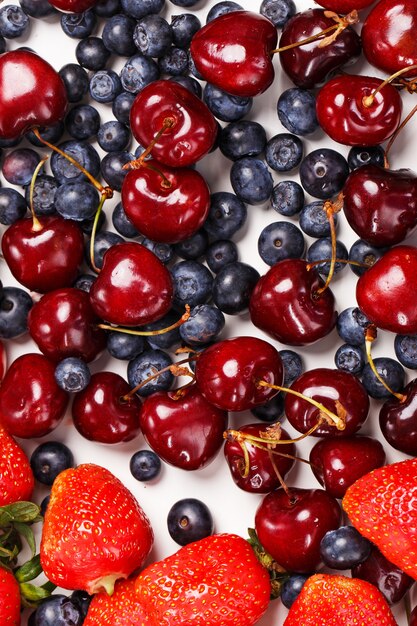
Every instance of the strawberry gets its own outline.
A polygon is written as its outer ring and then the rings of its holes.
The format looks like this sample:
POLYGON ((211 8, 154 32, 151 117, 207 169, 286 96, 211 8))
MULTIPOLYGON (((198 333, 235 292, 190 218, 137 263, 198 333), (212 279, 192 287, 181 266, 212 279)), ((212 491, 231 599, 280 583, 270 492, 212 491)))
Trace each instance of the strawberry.
POLYGON ((361 580, 340 575, 324 574, 314 574, 305 582, 300 593, 291 607, 285 621, 284 626, 380 626, 398 626, 387 603, 381 592, 370 583, 361 580))
POLYGON ((153 544, 153 532, 148 519, 131 492, 109 470, 94 464, 85 464, 60 472, 53 484, 43 527, 40 549, 41 564, 46 575, 51 582, 66 589, 82 589, 91 594, 104 590, 111 594, 117 578, 127 578, 134 570, 142 565, 153 544))
POLYGON ((363 476, 350 486, 343 499, 342 505, 352 523, 360 533, 376 544, 385 557, 412 577, 417 579, 417 459, 413 458, 376 469, 363 476))
POLYGON ((21 622, 21 606, 19 585, 14 576, 10 571, 0 566, 0 626, 20 626, 21 622))
POLYGON ((2 506, 19 501, 26 501, 31 499, 32 494, 34 487, 34 476, 28 459, 25 453, 12 437, 0 426, 0 506, 2 506))
POLYGON ((169 626, 181 624, 185 626, 252 626, 261 617, 268 607, 270 595, 270 585, 268 572, 258 561, 249 543, 235 534, 221 534, 209 536, 201 540, 186 545, 173 555, 149 566, 136 578, 136 589, 153 626, 169 626))
POLYGON ((107 624, 114 626, 150 626, 154 624, 147 616, 141 603, 139 595, 135 591, 135 578, 117 581, 115 585, 114 592, 111 596, 105 592, 101 592, 95 595, 90 604, 83 626, 103 626, 107 624))

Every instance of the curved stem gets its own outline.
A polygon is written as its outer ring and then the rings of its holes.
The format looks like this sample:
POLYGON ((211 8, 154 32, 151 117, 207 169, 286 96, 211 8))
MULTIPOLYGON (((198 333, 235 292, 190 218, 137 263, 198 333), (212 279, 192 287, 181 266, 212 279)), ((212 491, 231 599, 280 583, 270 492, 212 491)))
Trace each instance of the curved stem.
POLYGON ((376 327, 372 324, 371 324, 365 328, 365 345, 367 358, 372 371, 377 379, 390 394, 397 398, 400 402, 404 402, 406 400, 406 396, 400 393, 394 392, 382 377, 377 370, 371 354, 371 348, 372 344, 377 337, 377 331, 376 327))
POLYGON ((175 119, 168 117, 164 119, 161 129, 156 133, 156 134, 148 146, 144 151, 138 158, 127 163, 123 167, 123 169, 139 169, 143 165, 145 160, 149 155, 156 144, 164 132, 175 124, 175 119))
POLYGON ((403 120, 389 140, 385 149, 385 161, 387 167, 388 165, 388 154, 394 142, 398 135, 405 126, 414 115, 417 111, 417 104, 413 108, 403 120))
POLYGON ((152 330, 148 331, 142 331, 134 329, 128 328, 123 328, 103 323, 97 325, 97 327, 106 330, 128 334, 140 336, 150 336, 161 335, 174 329, 180 326, 189 319, 190 315, 190 306, 186 303, 185 308, 186 310, 179 320, 175 322, 169 326, 161 329, 152 330))
POLYGON ((34 232, 38 232, 42 230, 42 225, 36 215, 34 209, 33 200, 34 190, 36 179, 42 167, 49 157, 45 156, 40 160, 35 169, 32 176, 29 191, 29 206, 32 217, 32 228, 34 232))
POLYGON ((316 294, 320 296, 329 286, 334 274, 336 259, 336 248, 337 244, 336 235, 336 228, 334 218, 334 213, 340 211, 343 205, 343 197, 339 196, 338 202, 334 203, 330 201, 325 201, 323 208, 325 210, 327 218, 329 222, 331 238, 331 256, 329 272, 326 278, 325 284, 317 290, 316 294))
POLYGON ((198 357, 190 357, 165 367, 157 371, 153 374, 137 385, 133 388, 126 394, 122 398, 123 401, 126 401, 140 389, 144 386, 149 382, 155 379, 164 372, 171 371, 175 376, 186 375, 190 376, 194 379, 194 374, 188 368, 184 368, 180 367, 180 366, 196 359, 198 357))
POLYGON ((90 255, 90 262, 92 267, 94 271, 98 274, 100 273, 100 268, 97 267, 95 263, 94 247, 95 241, 96 232, 97 232, 99 218, 103 207, 106 196, 102 193, 100 200, 94 219, 90 240, 90 247, 89 251, 90 255))
POLYGON ((362 100, 362 102, 365 107, 369 107, 373 104, 375 96, 388 84, 403 74, 408 72, 413 69, 417 69, 417 64, 403 68, 392 75, 383 81, 381 83, 369 96, 365 96, 362 100))

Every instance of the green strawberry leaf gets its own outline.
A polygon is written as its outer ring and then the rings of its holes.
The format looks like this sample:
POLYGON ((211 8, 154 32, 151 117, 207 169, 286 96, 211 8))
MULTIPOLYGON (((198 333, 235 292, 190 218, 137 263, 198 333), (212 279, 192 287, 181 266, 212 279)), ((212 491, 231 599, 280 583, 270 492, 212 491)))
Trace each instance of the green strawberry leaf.
POLYGON ((15 576, 19 583, 25 583, 30 581, 34 579, 42 573, 42 567, 40 563, 40 555, 38 554, 21 566, 15 570, 15 576))
POLYGON ((56 587, 55 584, 48 582, 41 586, 37 586, 29 582, 20 583, 20 589, 22 600, 23 605, 27 607, 36 607, 41 601, 50 596, 56 587))
POLYGON ((280 565, 274 559, 262 546, 254 528, 248 528, 248 533, 249 537, 247 541, 252 547, 261 565, 267 569, 270 577, 271 591, 271 600, 280 597, 282 584, 290 577, 287 571, 280 565))
POLYGON ((36 544, 33 531, 30 526, 25 525, 24 523, 18 522, 14 522, 14 527, 22 537, 26 540, 31 551, 32 557, 35 556, 36 550, 36 544))
POLYGON ((0 527, 8 527, 12 522, 31 523, 42 521, 42 517, 40 514, 40 507, 32 502, 22 501, 0 507, 0 527))

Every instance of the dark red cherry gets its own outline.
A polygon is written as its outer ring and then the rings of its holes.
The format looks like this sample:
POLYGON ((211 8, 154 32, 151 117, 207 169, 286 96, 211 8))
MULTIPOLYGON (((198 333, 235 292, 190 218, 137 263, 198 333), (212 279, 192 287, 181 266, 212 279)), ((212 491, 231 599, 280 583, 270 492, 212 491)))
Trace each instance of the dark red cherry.
POLYGON ((172 167, 181 167, 190 166, 207 154, 212 148, 217 136, 217 123, 213 115, 205 103, 196 96, 188 89, 176 82, 167 80, 156 80, 144 87, 135 98, 130 113, 130 123, 132 132, 136 140, 146 149, 168 120, 172 125, 165 129, 151 151, 152 156, 158 161, 172 167))
POLYGON ((84 257, 84 244, 83 233, 76 223, 58 216, 43 217, 41 223, 33 221, 31 217, 18 220, 8 227, 3 236, 1 244, 4 257, 14 277, 25 287, 36 292, 43 293, 59 288, 69 286, 74 282, 84 257))
POLYGON ((417 248, 406 245, 400 245, 390 249, 371 267, 358 279, 356 290, 356 299, 360 308, 370 321, 378 327, 399 334, 417 334, 417 309, 415 299, 415 295, 417 288, 417 248))
POLYGON ((188 168, 172 168, 152 160, 145 162, 143 167, 129 171, 123 182, 121 199, 125 213, 140 233, 154 241, 168 243, 176 243, 192 236, 203 224, 207 216, 210 205, 210 192, 208 186, 203 177, 198 171, 188 168))
POLYGON ((317 119, 321 127, 331 139, 342 144, 352 146, 374 145, 383 143, 396 131, 401 120, 402 108, 402 100, 398 90, 389 83, 384 85, 380 90, 376 91, 381 85, 383 79, 360 75, 349 75, 345 74, 331 79, 322 86, 317 95, 316 102, 317 119))
POLYGON ((50 0, 50 4, 59 10, 64 12, 68 12, 81 13, 95 6, 100 0, 50 0))
POLYGON ((337 314, 334 309, 334 297, 330 289, 326 288, 322 293, 318 293, 324 283, 315 269, 309 267, 305 260, 299 259, 287 259, 277 263, 271 267, 265 275, 260 278, 252 293, 249 306, 251 319, 255 326, 266 332, 282 343, 295 346, 311 344, 327 335, 333 328, 336 322, 337 314))
POLYGON ((316 0, 317 3, 326 9, 334 11, 340 14, 345 14, 349 13, 354 10, 360 10, 367 7, 371 5, 376 0, 316 0))
POLYGON ((199 354, 195 370, 196 383, 207 401, 224 410, 231 411, 242 411, 264 403, 278 393, 276 389, 259 385, 259 381, 263 381, 271 385, 281 385, 283 380, 283 365, 278 350, 269 343, 256 337, 242 336, 217 342, 209 347, 199 354))
POLYGON ((88 293, 80 289, 74 288, 63 288, 46 294, 31 308, 28 318, 28 329, 31 336, 43 353, 53 361, 59 361, 67 357, 78 357, 87 362, 92 361, 105 349, 107 341, 105 332, 96 326, 101 321, 94 312, 91 306, 88 293))
POLYGON ((67 98, 64 84, 60 76, 51 65, 35 53, 26 49, 20 49, 6 52, 0 56, 0 138, 9 139, 18 137, 34 126, 47 126, 55 124, 64 117, 67 105, 67 98))
POLYGON ((140 433, 139 420, 139 413, 141 405, 139 398, 135 395, 125 397, 131 390, 129 384, 117 373, 106 371, 101 371, 92 374, 91 379, 86 388, 74 396, 72 408, 72 416, 75 427, 82 436, 91 441, 107 444, 113 444, 130 441, 140 433))
MULTIPOLYGON (((328 77, 347 65, 353 63, 359 56, 361 52, 361 45, 359 35, 349 26, 339 33, 335 40, 322 47, 319 40, 283 51, 279 55, 282 68, 296 86, 308 89, 320 86, 326 81, 328 77)), ((325 10, 318 8, 314 8, 298 13, 288 20, 283 28, 279 44, 279 48, 301 41, 335 25, 335 21, 330 17, 325 15, 325 10)))
MULTIPOLYGON (((318 402, 337 415, 344 416, 345 426, 344 430, 339 430, 332 424, 323 424, 314 432, 314 436, 346 436, 351 435, 359 429, 367 418, 370 404, 368 395, 360 381, 351 373, 341 370, 326 368, 316 368, 305 372, 292 384, 291 389, 318 402)), ((289 393, 285 396, 285 413, 292 426, 300 432, 304 433, 317 424, 320 416, 320 409, 304 399, 289 393)))
POLYGON ((320 562, 320 542, 326 532, 338 528, 341 521, 341 510, 337 500, 321 489, 313 489, 291 488, 288 494, 281 488, 266 495, 257 509, 255 517, 255 529, 261 544, 268 553, 284 568, 289 572, 306 573, 314 572, 320 562))
POLYGON ((390 170, 373 164, 362 166, 351 172, 346 181, 343 190, 343 209, 348 222, 359 237, 374 246, 380 247, 391 246, 399 243, 414 232, 417 225, 417 174, 408 169, 396 170, 390 170))
POLYGON ((0 339, 0 381, 2 380, 7 370, 7 358, 6 349, 4 344, 0 339))
POLYGON ((385 464, 385 452, 381 443, 372 437, 355 435, 350 437, 335 437, 318 440, 311 450, 309 459, 311 464, 311 468, 316 478, 329 494, 338 499, 343 498, 347 488, 363 475, 385 464))
POLYGON ((228 416, 227 412, 216 408, 205 399, 195 384, 179 391, 158 391, 144 399, 140 413, 140 426, 146 440, 152 449, 165 461, 170 464, 185 470, 197 470, 209 464, 218 453, 223 443, 223 432, 227 428, 228 416))
POLYGON ((13 436, 24 438, 35 438, 47 435, 57 427, 64 417, 68 402, 68 394, 57 385, 54 375, 55 365, 44 356, 36 353, 27 353, 12 361, 0 386, 0 424, 13 436))
POLYGON ((263 92, 272 84, 274 77, 274 71, 271 52, 276 48, 277 40, 277 32, 271 21, 257 13, 243 10, 225 14, 209 22, 194 35, 191 44, 190 49, 196 68, 206 81, 233 95, 243 97, 253 97, 263 92))
POLYGON ((404 453, 414 457, 417 456, 417 378, 406 385, 401 394, 401 399, 393 396, 384 402, 379 413, 379 421, 382 433, 390 445, 404 453))
POLYGON ((170 310, 173 296, 173 288, 171 276, 168 270, 154 253, 141 244, 134 242, 127 242, 115 245, 108 249, 104 256, 102 269, 90 290, 90 300, 92 308, 98 316, 110 323, 125 326, 138 326, 151 323, 162 317, 170 310))

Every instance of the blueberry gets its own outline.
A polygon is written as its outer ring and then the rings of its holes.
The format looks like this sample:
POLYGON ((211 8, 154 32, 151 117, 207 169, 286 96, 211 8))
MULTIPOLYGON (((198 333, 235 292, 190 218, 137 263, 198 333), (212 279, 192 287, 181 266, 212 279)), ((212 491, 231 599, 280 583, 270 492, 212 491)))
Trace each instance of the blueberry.
POLYGON ((171 76, 176 76, 188 73, 188 65, 189 61, 188 52, 182 48, 172 46, 167 52, 158 59, 158 65, 159 69, 162 74, 167 74, 171 76))
POLYGON ((110 52, 121 57, 128 57, 135 54, 137 50, 136 46, 133 40, 133 35, 136 24, 136 20, 132 17, 126 14, 120 12, 107 19, 103 28, 102 35, 103 43, 110 52))
POLYGON ((144 351, 146 344, 144 336, 125 333, 117 331, 110 331, 107 336, 107 349, 111 356, 119 360, 126 360, 128 361, 133 359, 144 351))
POLYGON ((170 0, 172 4, 176 5, 177 6, 185 8, 189 8, 195 6, 201 0, 170 0))
POLYGON ((89 183, 81 181, 63 183, 57 189, 55 195, 55 206, 58 213, 66 219, 71 219, 77 221, 87 220, 94 217, 99 203, 99 194, 95 187, 89 183))
POLYGON ((306 155, 302 161, 300 167, 300 181, 305 191, 316 198, 327 199, 335 195, 341 191, 349 173, 349 167, 344 156, 335 150, 328 148, 319 148, 306 155))
POLYGON ((206 254, 206 263, 212 272, 216 273, 222 269, 226 264, 238 261, 238 249, 236 244, 230 240, 218 240, 211 243, 207 249, 206 254))
POLYGON ((211 238, 216 240, 223 239, 229 239, 243 227, 247 218, 247 209, 245 205, 236 195, 229 192, 216 192, 211 195, 211 201, 208 215, 204 224, 204 228, 211 238))
POLYGON ((142 245, 153 252, 163 264, 168 264, 172 260, 174 256, 174 252, 173 245, 166 243, 153 241, 147 238, 143 238, 141 242, 142 245))
POLYGON ((258 419, 264 422, 273 423, 279 420, 284 414, 284 397, 285 397, 283 393, 279 393, 266 402, 265 404, 254 407, 251 409, 251 413, 258 419))
POLYGON ((151 349, 143 351, 140 355, 129 361, 127 369, 127 376, 129 384, 133 389, 140 384, 144 385, 136 393, 142 397, 146 397, 158 391, 166 391, 170 389, 174 380, 174 376, 168 368, 173 364, 172 359, 168 353, 159 349, 151 349), (161 370, 166 370, 154 378, 151 378, 161 370))
POLYGON ((95 281, 97 277, 91 274, 80 274, 74 282, 73 287, 80 289, 86 292, 87 293, 89 293, 92 285, 95 281))
POLYGON ((96 71, 104 69, 111 55, 111 53, 105 45, 101 37, 93 36, 89 36, 78 42, 75 51, 77 62, 86 69, 92 71, 96 71))
POLYGON ((284 172, 290 171, 299 165, 303 157, 304 146, 302 140, 294 134, 286 133, 281 133, 274 136, 268 140, 265 151, 265 159, 270 168, 275 171, 284 172))
POLYGON ((308 574, 292 574, 289 578, 284 581, 281 588, 280 598, 284 606, 289 609, 297 598, 304 584, 310 575, 308 574))
MULTIPOLYGON (((156 349, 168 350, 174 346, 180 344, 181 338, 178 326, 168 331, 164 330, 162 334, 147 335, 147 342, 151 348, 156 349)), ((145 325, 141 328, 146 331, 157 331, 165 329, 177 323, 180 319, 182 314, 174 310, 171 310, 157 321, 145 325)))
POLYGON ((70 109, 65 118, 65 124, 67 132, 75 139, 80 140, 85 140, 95 137, 100 127, 100 114, 96 108, 88 104, 79 104, 81 105, 76 105, 70 109))
POLYGON ((181 241, 174 245, 173 248, 176 254, 180 257, 187 260, 197 260, 205 254, 208 246, 208 237, 206 231, 200 228, 199 230, 188 238, 181 241))
POLYGON ((209 304, 200 304, 191 309, 190 316, 187 321, 180 326, 179 333, 185 344, 190 346, 206 344, 216 340, 225 326, 225 318, 222 312, 216 306, 209 304))
POLYGON ((92 34, 97 22, 96 14, 91 10, 87 10, 81 13, 62 13, 60 20, 62 30, 69 37, 77 39, 83 39, 88 37, 92 34))
POLYGON ((97 16, 107 18, 109 18, 117 14, 122 12, 120 0, 100 0, 93 8, 93 9, 97 16))
POLYGON ((319 126, 316 115, 316 101, 313 93, 304 89, 294 87, 286 90, 281 93, 277 103, 277 109, 278 117, 282 125, 291 133, 302 136, 312 134, 317 130, 319 126))
POLYGON ((326 532, 320 543, 320 554, 324 564, 333 569, 342 570, 351 568, 363 561, 370 555, 372 545, 370 541, 364 537, 352 526, 342 526, 336 529, 326 532))
MULTIPOLYGON (((405 382, 405 371, 402 365, 397 361, 389 357, 378 357, 373 359, 376 370, 381 377, 393 392, 400 392, 403 390, 405 382)), ((379 399, 387 399, 393 396, 378 379, 373 372, 369 363, 364 366, 362 373, 362 382, 367 392, 372 398, 379 399)))
POLYGON ((284 379, 283 386, 288 388, 292 385, 294 381, 300 377, 304 370, 304 364, 302 358, 298 353, 293 350, 289 349, 281 349, 279 353, 283 363, 284 371, 284 379))
POLYGON ((218 2, 212 6, 208 13, 206 17, 206 24, 213 20, 220 16, 234 11, 243 10, 243 7, 239 4, 231 0, 225 0, 218 2))
POLYGON ((50 494, 49 494, 43 498, 39 506, 40 506, 40 514, 44 517, 48 506, 50 501, 50 494))
POLYGON ((202 96, 202 89, 201 85, 197 80, 190 76, 179 75, 177 76, 171 76, 169 79, 183 86, 193 93, 196 97, 201 98, 202 96))
POLYGON ((59 74, 64 84, 68 101, 72 103, 81 101, 88 92, 89 88, 89 77, 85 69, 76 63, 68 63, 59 69, 59 74))
POLYGON ((0 34, 0 54, 2 54, 6 51, 7 47, 5 38, 0 34))
POLYGON ((163 56, 169 51, 173 41, 172 30, 170 24, 162 16, 155 14, 150 14, 138 20, 134 31, 133 38, 136 46, 141 53, 146 56, 156 58, 163 56))
POLYGON ((35 615, 34 626, 80 626, 83 622, 83 614, 79 606, 68 597, 61 594, 55 594, 43 600, 36 610, 35 615))
POLYGON ((221 89, 207 82, 203 90, 203 100, 216 118, 223 121, 228 122, 236 121, 241 119, 248 114, 252 107, 253 103, 253 99, 249 97, 232 96, 221 89))
POLYGON ((12 39, 23 36, 28 31, 30 22, 28 16, 20 6, 7 5, 0 8, 0 35, 7 39, 12 39))
POLYGON ((41 138, 40 139, 34 134, 33 130, 29 130, 25 135, 25 136, 31 144, 35 146, 44 148, 44 144, 42 140, 43 139, 51 143, 56 144, 60 141, 65 131, 64 122, 61 120, 47 127, 40 127, 37 129, 41 138))
MULTIPOLYGON (((315 201, 310 203, 309 203, 302 208, 299 214, 299 225, 302 231, 307 235, 317 238, 330 236, 331 232, 330 225, 326 212, 323 207, 323 201, 315 201)), ((338 223, 338 214, 333 214, 335 225, 338 223)))
POLYGON ((128 147, 131 139, 131 134, 129 129, 127 126, 116 120, 109 120, 101 125, 97 134, 97 141, 100 147, 106 152, 123 151, 128 147))
POLYGON ((115 229, 121 236, 128 238, 134 238, 140 235, 136 228, 131 221, 127 216, 124 210, 122 203, 118 202, 115 206, 112 213, 112 222, 115 229))
MULTIPOLYGON (((77 140, 70 140, 61 143, 58 147, 80 165, 94 177, 98 176, 100 169, 100 158, 96 149, 90 144, 85 141, 77 140)), ((59 183, 86 181, 87 179, 84 173, 75 165, 66 158, 57 152, 53 152, 50 159, 50 165, 53 175, 59 183)))
POLYGON ((273 180, 270 172, 265 162, 259 158, 253 157, 245 157, 234 162, 231 168, 230 177, 232 187, 237 196, 244 202, 251 205, 261 204, 268 200, 272 193, 273 189, 273 180))
POLYGON ((133 54, 128 60, 121 69, 120 75, 121 85, 126 92, 137 94, 147 85, 159 78, 160 72, 157 64, 153 59, 146 57, 141 54, 133 54))
POLYGON ((51 4, 50 4, 48 0, 19 0, 19 3, 24 12, 30 17, 39 18, 45 17, 58 12, 51 4))
POLYGON ((219 147, 222 153, 228 158, 234 161, 240 158, 248 156, 256 156, 262 153, 265 149, 267 143, 266 132, 262 125, 257 122, 248 120, 241 120, 228 123, 221 131, 219 138, 219 147))
POLYGON ((358 307, 349 307, 344 309, 339 313, 336 324, 336 329, 341 339, 346 343, 358 346, 362 346, 365 342, 365 333, 366 329, 371 323, 358 307))
POLYGON ((64 443, 57 441, 48 441, 40 444, 34 449, 30 458, 30 463, 35 479, 39 482, 46 485, 51 486, 56 478, 61 472, 74 466, 74 458, 70 449, 64 443))
MULTIPOLYGON (((320 262, 332 258, 332 243, 331 238, 324 237, 318 239, 312 243, 310 247, 307 249, 306 258, 309 263, 314 263, 316 268, 319 273, 328 276, 330 269, 330 261, 326 262, 320 262)), ((339 261, 348 260, 348 250, 341 240, 336 240, 336 262, 334 266, 334 272, 338 273, 346 268, 346 263, 340 262, 339 261)))
POLYGON ((4 225, 9 225, 22 218, 25 216, 27 209, 27 203, 25 198, 16 190, 12 188, 0 188, 0 223, 4 225))
POLYGON ((0 339, 13 339, 19 337, 27 332, 27 320, 29 312, 33 305, 33 301, 30 295, 25 291, 19 287, 5 286, 0 293, 0 339))
POLYGON ((366 362, 366 354, 361 346, 344 343, 340 346, 335 353, 334 360, 337 369, 348 372, 355 375, 360 375, 366 362))
POLYGON ((364 165, 372 164, 384 167, 385 159, 385 152, 382 146, 376 145, 367 147, 355 146, 350 149, 347 157, 347 161, 350 168, 352 170, 356 169, 364 165))
POLYGON ((133 454, 130 460, 130 464, 129 465, 132 476, 137 480, 141 482, 145 482, 153 480, 159 476, 162 468, 162 464, 160 459, 155 452, 148 450, 140 450, 133 454))
POLYGON ((298 214, 301 210, 304 204, 304 192, 301 186, 298 182, 291 180, 284 180, 286 181, 281 181, 274 186, 271 196, 271 205, 274 210, 280 214, 286 216, 293 216, 298 214))
POLYGON ((396 356, 398 360, 402 365, 411 369, 417 369, 417 335, 396 335, 394 342, 394 348, 396 356))
MULTIPOLYGON (((124 242, 124 239, 119 235, 110 231, 102 231, 96 233, 94 241, 94 263, 96 268, 101 269, 103 264, 103 258, 108 249, 114 245, 124 242)), ((88 264, 91 268, 90 249, 90 240, 87 240, 85 247, 85 256, 88 264)))
POLYGON ((184 13, 179 15, 173 15, 171 18, 171 28, 173 44, 177 47, 187 49, 189 46, 194 35, 201 27, 201 23, 197 15, 189 13, 184 13))
POLYGON ((199 500, 194 498, 185 498, 176 502, 170 509, 168 513, 167 520, 168 531, 172 539, 179 545, 184 546, 192 542, 200 540, 212 534, 214 530, 214 522, 210 511, 206 504, 199 500))
POLYGON ((237 260, 236 262, 225 265, 217 274, 214 279, 212 292, 213 301, 220 310, 227 314, 234 315, 240 314, 247 311, 252 292, 260 277, 259 272, 252 266, 237 260))
POLYGON ((134 158, 130 152, 126 151, 122 151, 116 152, 107 153, 103 158, 101 162, 101 172, 104 179, 111 188, 117 191, 121 191, 123 181, 128 172, 127 168, 123 170, 123 166, 134 158))
POLYGON ((173 265, 170 269, 174 288, 174 297, 173 304, 176 309, 183 312, 186 304, 192 307, 198 304, 204 304, 209 300, 212 294, 213 280, 213 276, 209 270, 201 263, 195 260, 184 260, 173 265))
POLYGON ((9 152, 5 157, 2 166, 2 172, 6 180, 13 185, 24 186, 30 184, 34 172, 40 161, 40 156, 36 151, 30 148, 19 148, 9 152))
POLYGON ((89 367, 82 359, 75 357, 67 357, 58 363, 55 370, 55 379, 59 387, 65 391, 71 393, 75 393, 81 391, 86 388, 90 381, 91 377, 91 373, 89 367))
POLYGON ((304 236, 299 227, 290 222, 281 221, 269 224, 261 230, 258 240, 258 252, 263 261, 267 264, 271 266, 284 259, 291 258, 302 258, 305 248, 305 241, 304 236))
POLYGON ((91 76, 89 86, 89 92, 92 99, 100 103, 109 103, 113 101, 118 94, 122 92, 123 87, 119 75, 114 71, 110 69, 104 69, 96 72, 91 76))
POLYGON ((360 265, 351 264, 350 268, 355 275, 360 276, 366 272, 369 268, 373 266, 378 259, 386 252, 387 248, 378 248, 361 239, 359 239, 353 243, 349 251, 349 260, 360 265))
POLYGON ((267 18, 278 28, 282 28, 290 18, 294 16, 296 12, 296 6, 293 0, 263 0, 259 10, 260 14, 267 18))
POLYGON ((146 15, 151 14, 156 14, 161 12, 165 4, 165 0, 121 0, 121 5, 123 10, 126 14, 130 15, 136 19, 140 19, 146 15))
POLYGON ((130 123, 130 112, 133 102, 135 98, 135 94, 127 91, 122 91, 115 99, 112 104, 112 110, 113 114, 117 120, 124 124, 129 125, 130 123))
POLYGON ((76 590, 71 593, 70 598, 73 603, 79 608, 84 619, 86 617, 89 606, 93 597, 93 596, 89 594, 83 590, 76 590))

